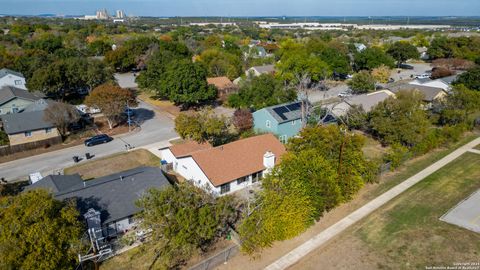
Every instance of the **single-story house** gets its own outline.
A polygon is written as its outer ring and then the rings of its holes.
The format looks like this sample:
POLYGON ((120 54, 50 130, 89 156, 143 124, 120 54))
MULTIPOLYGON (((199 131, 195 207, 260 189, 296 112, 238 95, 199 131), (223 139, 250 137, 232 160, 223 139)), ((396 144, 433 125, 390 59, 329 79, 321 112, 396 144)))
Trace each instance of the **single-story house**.
POLYGON ((31 93, 24 89, 19 88, 12 86, 7 85, 0 88, 0 115, 2 115, 20 112, 33 103, 38 100, 42 98, 42 96, 31 93))
POLYGON ((4 86, 13 86, 20 89, 27 90, 25 77, 19 72, 13 71, 9 69, 5 68, 1 68, 3 69, 0 69, 0 88, 4 86))
POLYGON ((361 43, 354 43, 355 49, 358 51, 356 52, 361 52, 365 50, 366 48, 367 50, 367 46, 365 44, 361 43))
POLYGON ((339 117, 346 115, 349 110, 354 106, 362 107, 365 112, 369 112, 377 105, 390 97, 395 97, 395 94, 388 90, 381 90, 376 92, 365 94, 360 95, 356 95, 345 98, 342 102, 328 106, 326 106, 334 116, 339 117))
POLYGON ((11 145, 17 145, 51 139, 60 137, 60 133, 53 123, 48 122, 44 118, 44 111, 32 111, 30 112, 25 112, 13 114, 8 114, 0 116, 3 125, 3 129, 8 136, 11 145))
POLYGON ((419 85, 431 87, 440 88, 447 92, 451 90, 451 84, 457 79, 457 75, 453 75, 451 76, 450 76, 433 80, 429 78, 423 79, 416 79, 410 82, 410 84, 415 85, 419 85))
POLYGON ((228 77, 210 77, 212 78, 207 78, 207 83, 210 85, 214 85, 217 89, 217 94, 219 99, 222 100, 226 100, 229 95, 238 91, 238 87, 234 84, 232 83, 228 77))
POLYGON ((275 65, 266 65, 262 66, 254 66, 250 68, 245 72, 247 76, 251 75, 255 76, 259 76, 263 74, 274 74, 275 72, 275 65))
POLYGON ((290 103, 282 104, 264 108, 254 112, 253 114, 254 130, 258 132, 272 133, 279 137, 281 142, 286 143, 288 139, 297 135, 303 127, 302 120, 302 106, 301 102, 290 103))
POLYGON ((249 52, 245 54, 245 57, 251 56, 255 58, 264 58, 268 56, 269 56, 265 48, 261 46, 254 46, 249 48, 249 52))
POLYGON ((173 165, 173 170, 196 185, 205 189, 215 195, 220 196, 241 190, 261 180, 264 174, 269 173, 274 166, 279 163, 281 157, 286 151, 284 146, 273 134, 265 134, 240 140, 217 147, 212 147, 207 144, 198 144, 191 142, 185 145, 174 145, 167 148, 160 149, 162 158, 166 162, 173 165))
MULTIPOLYGON (((161 189, 171 185, 160 168, 150 167, 141 167, 86 181, 84 181, 78 174, 72 175, 50 175, 26 187, 25 191, 36 189, 45 189, 52 193, 55 199, 62 200, 75 200, 78 209, 81 215, 90 216, 92 212, 96 212, 100 214, 100 221, 98 226, 102 228, 102 232, 105 237, 130 230, 136 224, 134 216, 142 210, 134 204, 135 202, 150 189, 155 188, 161 189)), ((87 220, 89 227, 93 224, 87 220)))
POLYGON ((448 95, 446 91, 444 89, 436 87, 433 87, 422 85, 401 84, 396 86, 388 87, 390 91, 396 94, 400 91, 409 90, 415 90, 421 92, 424 96, 424 97, 423 101, 427 103, 431 103, 435 101, 439 101, 446 97, 448 95))

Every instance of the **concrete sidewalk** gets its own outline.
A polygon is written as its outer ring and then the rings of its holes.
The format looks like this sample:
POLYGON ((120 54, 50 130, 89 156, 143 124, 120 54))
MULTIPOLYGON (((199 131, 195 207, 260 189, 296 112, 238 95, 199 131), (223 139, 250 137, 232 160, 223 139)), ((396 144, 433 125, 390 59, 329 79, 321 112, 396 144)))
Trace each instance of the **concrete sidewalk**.
POLYGON ((404 181, 352 213, 306 242, 296 248, 265 268, 267 270, 275 270, 286 269, 294 264, 309 253, 313 251, 341 233, 350 226, 362 219, 411 187, 465 153, 469 151, 474 147, 480 144, 480 137, 463 146, 431 165, 415 175, 404 181))

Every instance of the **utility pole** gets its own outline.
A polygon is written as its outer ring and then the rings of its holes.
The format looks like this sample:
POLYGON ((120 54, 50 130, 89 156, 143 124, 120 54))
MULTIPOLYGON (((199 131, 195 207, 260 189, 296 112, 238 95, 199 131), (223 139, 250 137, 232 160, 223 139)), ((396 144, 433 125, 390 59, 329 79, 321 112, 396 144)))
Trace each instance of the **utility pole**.
POLYGON ((128 104, 128 99, 126 103, 127 109, 127 114, 128 120, 127 120, 128 122, 129 132, 131 132, 131 121, 130 117, 131 111, 128 104))

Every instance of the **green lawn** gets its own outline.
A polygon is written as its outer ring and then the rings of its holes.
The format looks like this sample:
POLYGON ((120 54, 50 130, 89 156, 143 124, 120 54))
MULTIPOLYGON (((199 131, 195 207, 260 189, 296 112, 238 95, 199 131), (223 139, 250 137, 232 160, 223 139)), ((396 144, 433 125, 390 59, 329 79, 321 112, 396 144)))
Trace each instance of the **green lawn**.
POLYGON ((440 265, 451 265, 456 262, 477 262, 480 255, 480 234, 475 233, 438 220, 442 215, 480 187, 480 154, 467 153, 425 179, 353 227, 354 231, 348 236, 343 238, 342 241, 349 241, 348 237, 354 237, 350 241, 359 239, 369 253, 374 253, 380 261, 372 262, 377 268, 398 269, 425 269, 425 266, 440 265))
POLYGON ((80 163, 80 164, 64 169, 64 173, 69 175, 79 173, 84 180, 96 178, 123 171, 142 166, 159 166, 160 162, 160 159, 147 150, 140 149, 134 151, 111 155, 106 157, 80 163))

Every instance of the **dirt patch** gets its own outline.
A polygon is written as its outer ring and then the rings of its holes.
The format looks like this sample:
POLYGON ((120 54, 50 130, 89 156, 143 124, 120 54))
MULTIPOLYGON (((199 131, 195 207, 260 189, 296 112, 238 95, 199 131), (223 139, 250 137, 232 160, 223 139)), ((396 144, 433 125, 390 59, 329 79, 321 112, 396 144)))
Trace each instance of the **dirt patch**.
POLYGON ((131 169, 142 166, 159 166, 160 162, 160 159, 149 152, 149 151, 142 149, 131 151, 132 152, 118 154, 95 160, 90 161, 74 166, 65 169, 64 173, 69 175, 78 173, 84 179, 91 179, 96 178, 131 169))

